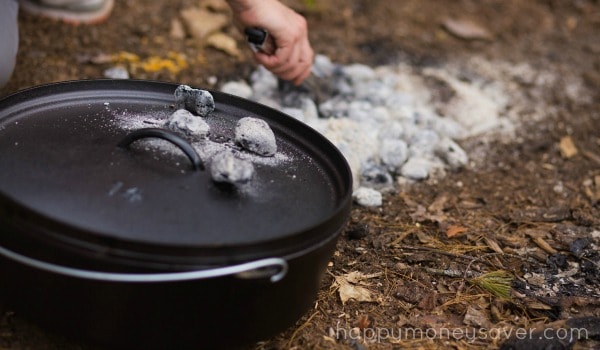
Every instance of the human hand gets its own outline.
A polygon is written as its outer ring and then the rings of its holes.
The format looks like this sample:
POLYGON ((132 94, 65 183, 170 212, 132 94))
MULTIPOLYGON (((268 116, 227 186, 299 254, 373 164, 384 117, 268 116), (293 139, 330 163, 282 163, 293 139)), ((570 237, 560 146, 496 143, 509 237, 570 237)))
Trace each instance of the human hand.
POLYGON ((234 19, 241 28, 261 28, 267 31, 274 41, 275 51, 271 54, 259 51, 254 53, 255 60, 280 78, 291 81, 297 85, 310 75, 314 54, 308 39, 308 30, 305 18, 276 0, 227 0, 233 12, 234 19))

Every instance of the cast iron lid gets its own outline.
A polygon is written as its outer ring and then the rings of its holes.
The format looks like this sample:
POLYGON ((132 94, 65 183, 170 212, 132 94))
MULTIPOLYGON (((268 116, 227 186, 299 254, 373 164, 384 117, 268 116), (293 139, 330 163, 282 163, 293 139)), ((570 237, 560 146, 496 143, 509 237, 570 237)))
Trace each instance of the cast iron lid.
POLYGON ((254 159, 255 176, 249 183, 235 190, 216 187, 207 170, 194 170, 190 161, 180 150, 164 141, 153 139, 136 140, 130 147, 118 147, 119 142, 133 131, 141 128, 156 127, 174 111, 174 92, 178 84, 125 80, 91 80, 51 84, 22 91, 0 100, 0 227, 0 244, 22 251, 38 246, 29 253, 43 255, 46 260, 68 253, 129 261, 147 261, 177 264, 208 262, 227 263, 282 254, 289 254, 323 241, 338 232, 348 217, 351 200, 351 173, 343 156, 329 141, 309 127, 278 111, 238 97, 211 91, 217 108, 205 119, 211 128, 210 140, 216 144, 233 140, 236 120, 248 116, 266 120, 276 136, 279 153, 272 159, 254 159), (44 252, 49 246, 54 253, 44 252))

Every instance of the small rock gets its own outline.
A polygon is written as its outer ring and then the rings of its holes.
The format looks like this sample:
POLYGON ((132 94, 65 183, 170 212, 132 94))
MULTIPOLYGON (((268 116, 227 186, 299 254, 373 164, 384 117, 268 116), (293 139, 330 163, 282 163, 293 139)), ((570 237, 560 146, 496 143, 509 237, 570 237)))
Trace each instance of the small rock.
POLYGON ((212 95, 207 90, 194 89, 187 85, 179 85, 175 91, 175 104, 177 109, 186 109, 203 117, 207 116, 215 109, 215 103, 212 95))
POLYGON ((382 194, 374 189, 364 187, 360 187, 353 193, 353 197, 357 204, 367 207, 378 207, 382 205, 382 194))
POLYGON ((380 152, 381 160, 391 171, 395 171, 399 169, 406 162, 408 158, 408 147, 406 143, 402 140, 398 139, 384 139, 381 144, 380 152))
POLYGON ((415 157, 411 157, 402 167, 400 172, 402 176, 406 177, 413 180, 422 180, 427 178, 431 169, 431 163, 427 160, 423 158, 415 157))
POLYGON ((352 85, 358 86, 376 78, 376 74, 373 68, 363 64, 353 64, 342 67, 343 74, 350 79, 352 85))
POLYGON ((209 76, 207 79, 207 83, 211 85, 212 86, 214 86, 218 81, 218 77, 217 77, 213 75, 214 76, 209 76))
POLYGON ((327 100, 319 105, 318 109, 321 115, 322 115, 326 118, 343 118, 348 116, 350 108, 350 104, 345 98, 341 97, 334 97, 334 98, 327 100))
POLYGON ((387 139, 402 139, 405 131, 403 126, 401 122, 395 121, 390 122, 380 126, 379 133, 380 138, 384 140, 387 139))
POLYGON ((457 143, 452 140, 448 138, 442 138, 438 143, 434 152, 449 165, 453 169, 458 169, 463 167, 467 165, 469 159, 466 153, 457 143))
POLYGON ((110 79, 129 79, 130 77, 129 73, 125 67, 120 66, 116 66, 106 69, 103 73, 104 77, 110 79))
POLYGON ((301 100, 301 108, 303 112, 304 118, 305 123, 310 123, 315 121, 319 119, 319 114, 318 109, 315 103, 312 99, 308 98, 305 98, 301 100))
POLYGON ((364 100, 377 105, 381 105, 387 102, 388 99, 394 95, 394 91, 393 87, 388 86, 384 83, 380 81, 375 80, 367 83, 363 86, 355 91, 356 98, 364 100))
POLYGON ((261 119, 246 117, 239 120, 238 121, 235 128, 235 141, 247 150, 262 156, 273 156, 277 151, 276 138, 268 123, 261 119))
POLYGON ((319 77, 328 77, 334 74, 335 68, 336 70, 336 65, 331 61, 329 57, 325 56, 326 55, 317 54, 314 59, 313 70, 315 75, 319 77))
POLYGON ((362 224, 356 223, 351 225, 350 225, 347 231, 348 237, 348 238, 353 239, 360 239, 365 237, 369 234, 370 230, 368 225, 366 224, 362 224))
POLYGON ((259 100, 266 98, 272 98, 272 91, 276 91, 278 87, 278 81, 277 77, 261 65, 251 74, 250 79, 254 93, 255 99, 259 100))
POLYGON ((254 167, 251 162, 237 158, 231 151, 227 150, 216 154, 212 159, 210 169, 212 178, 215 182, 226 183, 234 185, 247 183, 254 175, 254 167))
POLYGON ((410 138, 410 154, 413 156, 417 155, 432 154, 436 146, 440 139, 439 135, 435 131, 428 129, 418 131, 410 138))
POLYGON ((247 83, 243 81, 233 81, 225 83, 221 88, 221 91, 225 93, 248 99, 253 95, 253 91, 251 87, 247 83))
POLYGON ((485 28, 469 20, 465 19, 455 19, 447 18, 443 23, 444 28, 449 32, 459 38, 467 40, 491 40, 492 36, 490 32, 485 28))
POLYGON ((284 82, 286 83, 282 83, 280 99, 283 106, 297 108, 301 108, 302 101, 307 98, 308 91, 304 91, 303 87, 297 87, 293 85, 293 84, 289 82, 284 82))
POLYGON ((348 118, 354 120, 358 122, 364 122, 369 121, 372 117, 372 112, 373 108, 374 108, 372 104, 366 101, 356 100, 358 101, 351 101, 347 108, 348 112, 348 118))
POLYGON ((169 129, 183 134, 190 137, 194 140, 200 140, 206 138, 209 133, 210 127, 201 117, 193 115, 192 113, 184 109, 178 109, 169 117, 165 125, 169 129))
POLYGON ((390 173, 382 166, 371 163, 363 167, 361 175, 361 184, 364 186, 382 191, 391 190, 393 189, 394 185, 393 179, 390 173))
POLYGON ((281 112, 290 116, 300 121, 304 122, 305 118, 303 110, 298 108, 285 107, 281 109, 281 112))
POLYGON ((434 120, 431 126, 439 135, 443 135, 452 139, 459 139, 463 138, 466 132, 463 126, 457 122, 451 119, 437 116, 434 120))
POLYGON ((585 255, 586 251, 586 249, 591 243, 591 241, 587 238, 579 238, 575 240, 570 244, 570 250, 572 254, 579 258, 580 258, 585 255))

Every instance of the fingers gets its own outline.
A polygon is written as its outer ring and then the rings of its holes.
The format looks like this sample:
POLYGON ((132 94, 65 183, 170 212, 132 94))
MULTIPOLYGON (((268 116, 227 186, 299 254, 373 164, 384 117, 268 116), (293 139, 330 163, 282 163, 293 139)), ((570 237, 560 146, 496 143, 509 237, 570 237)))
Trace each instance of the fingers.
POLYGON ((313 61, 314 53, 310 45, 308 37, 308 26, 305 18, 277 0, 261 0, 257 1, 237 0, 227 0, 233 11, 235 20, 241 24, 243 28, 252 27, 265 29, 274 40, 276 48, 275 52, 271 54, 258 52, 254 54, 255 60, 280 78, 291 81, 295 84, 300 84, 305 78, 309 76, 313 61))
POLYGON ((259 52, 255 54, 255 60, 280 78, 291 81, 295 84, 298 85, 310 75, 311 70, 314 58, 314 53, 306 37, 289 42, 283 41, 276 42, 277 48, 274 54, 268 55, 259 52))

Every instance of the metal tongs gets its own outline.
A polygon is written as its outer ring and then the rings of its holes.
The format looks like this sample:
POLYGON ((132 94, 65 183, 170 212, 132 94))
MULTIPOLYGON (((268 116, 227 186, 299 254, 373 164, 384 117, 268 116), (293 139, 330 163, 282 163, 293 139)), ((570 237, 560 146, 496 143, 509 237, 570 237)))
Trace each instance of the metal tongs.
MULTIPOLYGON (((283 93, 291 91, 303 91, 309 94, 317 105, 326 97, 323 90, 329 84, 324 80, 324 76, 317 71, 313 65, 311 69, 311 74, 298 86, 297 86, 290 82, 282 79, 278 79, 278 90, 283 93)), ((266 30, 259 28, 246 28, 244 31, 248 42, 253 50, 261 52, 269 55, 273 55, 277 49, 277 47, 273 38, 266 30)))

